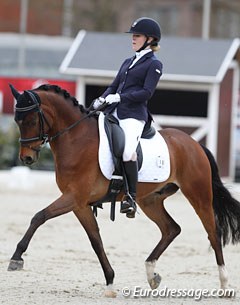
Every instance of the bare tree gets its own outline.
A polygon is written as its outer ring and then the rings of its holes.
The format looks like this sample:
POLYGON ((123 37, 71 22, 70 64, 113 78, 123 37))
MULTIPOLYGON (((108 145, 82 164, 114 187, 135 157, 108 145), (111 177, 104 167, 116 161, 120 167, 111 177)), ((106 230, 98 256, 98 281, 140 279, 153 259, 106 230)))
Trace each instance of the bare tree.
POLYGON ((90 30, 95 31, 109 31, 114 32, 117 28, 117 16, 116 1, 102 0, 90 0, 86 1, 75 1, 73 7, 74 13, 74 17, 73 32, 76 34, 81 28, 90 30))

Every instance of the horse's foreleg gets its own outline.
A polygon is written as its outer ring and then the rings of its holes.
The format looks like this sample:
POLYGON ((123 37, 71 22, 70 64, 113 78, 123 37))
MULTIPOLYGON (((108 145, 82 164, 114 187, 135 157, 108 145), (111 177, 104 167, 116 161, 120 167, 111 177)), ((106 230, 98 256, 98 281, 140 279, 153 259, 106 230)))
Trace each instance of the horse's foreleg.
POLYGON ((48 220, 52 218, 56 217, 69 212, 73 210, 73 203, 72 196, 68 195, 63 195, 54 202, 46 208, 38 212, 32 219, 29 227, 25 234, 21 240, 17 245, 16 251, 14 253, 11 259, 8 267, 8 271, 22 270, 24 262, 22 258, 22 254, 26 251, 31 240, 35 232, 38 228, 40 226, 48 220))
POLYGON ((162 234, 162 237, 160 241, 149 256, 145 262, 147 277, 149 284, 152 289, 156 289, 160 284, 161 278, 159 274, 155 272, 156 263, 160 256, 174 239, 179 233, 180 235, 181 230, 180 226, 174 221, 164 208, 163 201, 166 197, 165 195, 156 193, 149 196, 143 200, 139 203, 141 208, 146 215, 153 221, 154 221, 159 228, 162 234))
POLYGON ((109 262, 105 252, 103 246, 98 226, 96 219, 93 214, 92 210, 90 206, 85 206, 85 207, 77 209, 73 211, 80 222, 84 228, 88 236, 92 246, 100 262, 105 276, 107 288, 105 292, 105 296, 108 297, 116 297, 116 293, 113 289, 114 272, 109 262))

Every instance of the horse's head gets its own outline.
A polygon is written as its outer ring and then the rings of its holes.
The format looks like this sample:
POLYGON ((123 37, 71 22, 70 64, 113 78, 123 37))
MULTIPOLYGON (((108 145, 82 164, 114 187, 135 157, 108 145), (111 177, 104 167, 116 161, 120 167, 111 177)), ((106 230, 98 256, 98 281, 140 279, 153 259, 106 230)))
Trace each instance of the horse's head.
POLYGON ((32 90, 25 91, 21 94, 10 84, 11 91, 17 102, 15 106, 15 120, 19 128, 20 132, 20 141, 21 147, 19 156, 22 162, 26 165, 30 165, 35 162, 36 162, 39 156, 40 149, 42 144, 45 143, 48 137, 45 133, 45 125, 49 125, 40 107, 41 105, 41 101, 37 93, 32 90))

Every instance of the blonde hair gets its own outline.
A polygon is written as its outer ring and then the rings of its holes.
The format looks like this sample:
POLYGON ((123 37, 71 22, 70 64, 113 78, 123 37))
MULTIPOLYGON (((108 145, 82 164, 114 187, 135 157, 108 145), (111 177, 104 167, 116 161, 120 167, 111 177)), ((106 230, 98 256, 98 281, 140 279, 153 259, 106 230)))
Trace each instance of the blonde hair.
POLYGON ((156 52, 160 50, 160 45, 156 45, 158 46, 150 46, 151 50, 154 52, 156 52))

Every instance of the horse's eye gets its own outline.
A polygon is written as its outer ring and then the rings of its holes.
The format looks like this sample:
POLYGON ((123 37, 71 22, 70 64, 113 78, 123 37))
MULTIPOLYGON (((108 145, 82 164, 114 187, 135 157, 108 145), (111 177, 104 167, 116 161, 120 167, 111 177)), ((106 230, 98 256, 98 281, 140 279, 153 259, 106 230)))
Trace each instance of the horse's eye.
POLYGON ((32 127, 36 126, 36 120, 34 119, 30 120, 24 120, 22 121, 22 125, 26 126, 27 127, 32 127))
POLYGON ((22 120, 17 120, 15 117, 14 119, 18 126, 19 124, 19 126, 22 125, 23 120, 22 122, 22 120))

